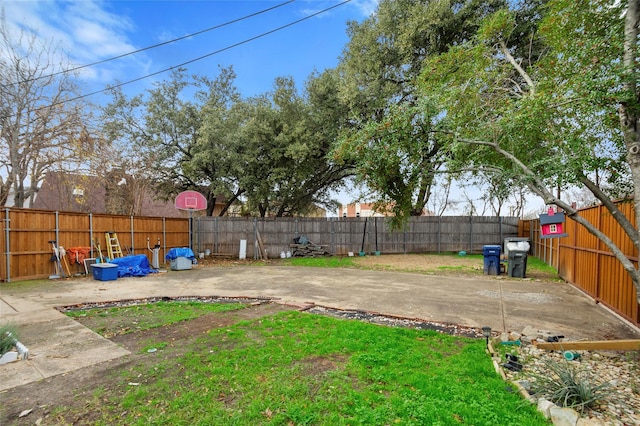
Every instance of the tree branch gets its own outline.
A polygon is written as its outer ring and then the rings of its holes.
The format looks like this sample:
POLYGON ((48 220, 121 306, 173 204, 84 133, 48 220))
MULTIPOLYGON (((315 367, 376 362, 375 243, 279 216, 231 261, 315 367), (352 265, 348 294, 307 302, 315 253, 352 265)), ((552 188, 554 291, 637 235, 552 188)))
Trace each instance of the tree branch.
POLYGON ((535 85, 533 81, 525 70, 520 66, 515 59, 511 54, 505 43, 501 40, 499 43, 501 52, 504 54, 508 61, 516 70, 522 77, 529 86, 531 95, 535 94, 535 85))

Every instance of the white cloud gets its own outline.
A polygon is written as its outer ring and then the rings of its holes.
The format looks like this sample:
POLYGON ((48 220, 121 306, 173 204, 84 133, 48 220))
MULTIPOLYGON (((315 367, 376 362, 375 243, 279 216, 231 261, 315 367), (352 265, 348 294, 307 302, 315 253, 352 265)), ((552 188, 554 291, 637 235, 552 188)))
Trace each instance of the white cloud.
POLYGON ((368 17, 376 11, 379 1, 380 0, 354 0, 353 3, 361 12, 364 16, 368 17))
MULTIPOLYGON (((67 55, 68 62, 77 65, 82 65, 106 59, 133 51, 139 48, 131 42, 129 36, 135 28, 128 16, 117 15, 109 11, 103 2, 94 0, 64 2, 60 1, 1 1, 0 6, 4 8, 7 24, 16 35, 22 28, 34 31, 40 39, 62 49, 67 55)), ((125 71, 133 66, 143 72, 148 66, 149 59, 144 53, 84 69, 80 72, 83 78, 99 84, 113 83, 114 79, 124 79, 125 71)))
MULTIPOLYGON (((357 8, 364 17, 369 17, 377 8, 379 0, 353 0, 349 3, 341 7, 349 7, 349 6, 357 8)), ((308 7, 301 10, 300 13, 304 16, 309 16, 339 3, 340 2, 322 2, 310 1, 309 3, 313 4, 313 7, 308 7)), ((318 19, 329 16, 334 13, 336 9, 332 9, 324 13, 317 15, 318 19)))

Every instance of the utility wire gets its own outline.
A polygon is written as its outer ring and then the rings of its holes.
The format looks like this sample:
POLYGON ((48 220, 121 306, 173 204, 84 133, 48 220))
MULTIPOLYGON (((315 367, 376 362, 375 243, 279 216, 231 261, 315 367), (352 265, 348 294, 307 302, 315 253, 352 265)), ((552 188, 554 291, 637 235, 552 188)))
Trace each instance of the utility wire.
POLYGON ((258 35, 209 53, 188 61, 127 81, 115 84, 102 89, 72 98, 57 102, 35 109, 36 111, 85 98, 136 82, 164 73, 201 60, 214 55, 261 38, 281 30, 292 26, 350 2, 351 0, 347 0, 297 20, 258 35))
POLYGON ((211 27, 177 38, 157 44, 146 47, 133 51, 95 62, 60 71, 46 75, 24 80, 13 84, 17 85, 55 76, 62 74, 68 73, 115 60, 128 56, 152 49, 189 38, 217 29, 245 20, 276 9, 295 1, 296 0, 288 0, 288 1, 254 13, 211 27))

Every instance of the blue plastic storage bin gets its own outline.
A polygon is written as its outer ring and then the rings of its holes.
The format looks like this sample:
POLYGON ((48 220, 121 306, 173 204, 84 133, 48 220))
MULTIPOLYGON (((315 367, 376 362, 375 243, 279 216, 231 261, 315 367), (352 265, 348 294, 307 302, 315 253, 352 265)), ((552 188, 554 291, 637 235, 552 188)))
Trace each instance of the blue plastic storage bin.
POLYGON ((118 277, 118 265, 109 263, 100 263, 96 264, 92 264, 91 267, 93 276, 95 280, 106 281, 116 280, 118 277))

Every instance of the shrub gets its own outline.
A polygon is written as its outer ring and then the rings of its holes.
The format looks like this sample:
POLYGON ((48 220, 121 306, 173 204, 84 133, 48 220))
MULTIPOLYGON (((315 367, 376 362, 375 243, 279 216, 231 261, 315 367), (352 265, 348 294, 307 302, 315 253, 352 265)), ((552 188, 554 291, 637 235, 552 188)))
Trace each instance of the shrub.
POLYGON ((553 360, 546 360, 545 365, 547 371, 534 373, 532 377, 532 393, 541 395, 557 405, 574 409, 583 413, 585 409, 592 409, 599 403, 609 400, 614 396, 609 382, 599 382, 594 378, 588 376, 585 371, 580 369, 578 365, 564 360, 560 362, 553 360))
POLYGON ((17 335, 14 327, 10 325, 0 325, 0 356, 1 356, 10 351, 14 348, 17 339, 17 335))

